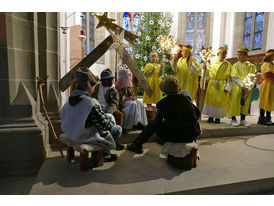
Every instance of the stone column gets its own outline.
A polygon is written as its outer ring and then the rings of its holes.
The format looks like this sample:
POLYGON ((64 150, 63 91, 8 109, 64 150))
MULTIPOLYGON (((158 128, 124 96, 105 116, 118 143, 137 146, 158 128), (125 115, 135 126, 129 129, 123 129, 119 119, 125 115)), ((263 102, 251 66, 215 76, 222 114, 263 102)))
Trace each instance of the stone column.
POLYGON ((235 12, 228 12, 226 13, 225 26, 225 30, 222 35, 223 37, 224 35, 224 44, 227 44, 229 49, 228 48, 227 58, 230 58, 234 56, 233 51, 235 51, 235 49, 238 49, 238 45, 235 45, 234 47, 234 42, 235 24, 235 20, 236 22, 235 16, 236 18, 235 12))
POLYGON ((52 113, 58 113, 59 109, 58 72, 58 53, 56 29, 57 25, 57 17, 56 13, 43 14, 21 12, 19 13, 0 13, 1 32, 0 33, 0 68, 0 84, 2 91, 0 106, 0 176, 27 174, 37 173, 48 150, 49 134, 48 124, 45 119, 41 114, 40 104, 40 100, 37 89, 37 84, 36 77, 49 74, 49 80, 47 86, 44 87, 44 96, 48 110, 52 113))
MULTIPOLYGON (((59 41, 58 14, 53 12, 45 13, 47 12, 38 12, 38 42, 39 64, 39 76, 49 76, 47 80, 47 84, 43 87, 43 91, 45 103, 47 110, 52 121, 57 135, 59 135, 63 132, 61 130, 60 111, 60 93, 58 83, 60 75, 59 60, 59 50, 58 45, 59 41)), ((52 131, 50 129, 49 138, 49 142, 51 145, 51 147, 56 147, 56 145, 52 131)))
MULTIPOLYGON (((105 28, 103 27, 96 29, 96 25, 97 26, 99 22, 97 18, 94 19, 95 29, 95 48, 104 40, 107 35, 105 33, 105 28)), ((98 59, 96 63, 93 64, 90 68, 90 69, 95 75, 100 76, 101 71, 106 68, 105 63, 105 53, 103 56, 98 59)), ((96 12, 96 14, 101 15, 104 13, 102 12, 96 12)))
POLYGON ((217 50, 220 46, 221 36, 222 16, 222 12, 214 12, 213 19, 214 23, 213 21, 213 28, 212 45, 212 50, 215 54, 217 50))
POLYGON ((37 78, 39 68, 37 54, 37 17, 35 13, 25 13, 0 13, 1 29, 0 35, 1 37, 0 49, 1 53, 0 58, 1 75, 0 82, 2 90, 0 105, 0 176, 27 174, 31 174, 38 171, 45 156, 45 142, 48 135, 48 131, 47 122, 39 115, 40 103, 37 94, 36 76, 37 78))
POLYGON ((268 30, 264 33, 267 33, 266 49, 266 50, 273 49, 274 47, 274 25, 273 27, 274 23, 274 12, 270 12, 269 15, 268 30), (270 26, 271 25, 273 26, 270 26))
POLYGON ((173 22, 171 28, 171 33, 175 38, 178 42, 178 30, 179 32, 178 26, 178 22, 179 24, 178 19, 179 17, 178 12, 172 12, 171 15, 173 18, 173 22))

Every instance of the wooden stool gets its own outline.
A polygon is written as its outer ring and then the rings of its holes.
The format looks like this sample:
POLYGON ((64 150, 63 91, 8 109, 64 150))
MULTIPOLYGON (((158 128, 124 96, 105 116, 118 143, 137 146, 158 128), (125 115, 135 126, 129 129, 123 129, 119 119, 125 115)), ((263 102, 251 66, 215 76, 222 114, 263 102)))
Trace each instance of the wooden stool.
POLYGON ((148 106, 150 107, 146 107, 145 110, 147 115, 147 119, 151 121, 152 119, 153 121, 155 117, 157 112, 157 108, 153 106, 148 106))
POLYGON ((196 142, 184 143, 167 142, 163 145, 162 150, 162 154, 166 155, 167 157, 167 162, 173 167, 181 169, 185 169, 189 170, 193 168, 197 167, 197 157, 199 156, 198 151, 198 146, 196 142))
POLYGON ((172 155, 168 154, 167 161, 171 166, 180 169, 184 169, 191 170, 191 168, 195 168, 197 165, 196 160, 197 162, 197 149, 193 148, 189 154, 184 157, 176 157, 172 155))
POLYGON ((80 152, 80 169, 83 171, 85 171, 89 169, 88 166, 88 162, 89 152, 90 152, 94 153, 97 166, 103 166, 104 162, 104 148, 100 146, 96 145, 88 144, 81 144, 71 141, 65 134, 61 134, 59 137, 60 141, 66 145, 67 145, 67 159, 68 161, 72 161, 74 158, 74 151, 76 151, 80 152))

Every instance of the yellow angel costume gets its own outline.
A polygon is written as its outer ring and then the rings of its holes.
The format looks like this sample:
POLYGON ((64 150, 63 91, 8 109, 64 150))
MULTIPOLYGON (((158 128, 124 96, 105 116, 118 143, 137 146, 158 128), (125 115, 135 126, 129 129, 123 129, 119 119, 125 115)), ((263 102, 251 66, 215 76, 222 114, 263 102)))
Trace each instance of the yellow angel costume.
POLYGON ((259 108, 269 112, 274 111, 274 81, 266 77, 266 73, 270 72, 274 73, 274 67, 273 63, 266 63, 265 61, 261 67, 261 72, 264 79, 264 80, 261 86, 260 91, 259 99, 260 103, 259 104, 259 108))
POLYGON ((231 72, 232 83, 232 87, 230 99, 230 102, 227 113, 226 115, 231 117, 232 116, 239 116, 240 114, 247 115, 248 113, 249 108, 251 100, 251 92, 245 94, 245 101, 244 106, 241 106, 241 96, 243 91, 241 87, 245 85, 241 82, 247 77, 248 74, 255 74, 256 70, 256 69, 255 65, 247 61, 243 62, 238 62, 233 65, 231 72), (233 80, 237 77, 239 81, 240 79, 239 85, 233 80))
POLYGON ((201 68, 199 63, 196 59, 192 59, 192 62, 190 66, 187 62, 187 58, 185 58, 181 57, 178 61, 177 66, 177 72, 176 77, 178 78, 180 87, 181 87, 182 92, 183 90, 187 90, 190 93, 191 97, 192 102, 193 101, 196 95, 198 87, 198 77, 201 73, 201 68))
POLYGON ((225 61, 219 61, 215 62, 208 67, 209 79, 208 85, 204 102, 205 102, 203 109, 203 114, 210 116, 208 117, 217 118, 222 118, 225 116, 229 102, 230 98, 229 97, 229 93, 231 91, 232 85, 230 79, 230 75, 232 66, 229 62, 224 60, 225 61), (228 92, 225 92, 225 90, 228 91, 228 92))
POLYGON ((160 77, 160 74, 161 64, 155 63, 150 63, 146 65, 144 69, 144 73, 145 75, 148 74, 147 79, 148 83, 153 91, 151 99, 144 91, 143 102, 146 104, 155 104, 160 100, 162 99, 163 95, 162 91, 160 89, 160 84, 162 80, 160 77), (154 72, 152 72, 153 67, 155 68, 154 72))

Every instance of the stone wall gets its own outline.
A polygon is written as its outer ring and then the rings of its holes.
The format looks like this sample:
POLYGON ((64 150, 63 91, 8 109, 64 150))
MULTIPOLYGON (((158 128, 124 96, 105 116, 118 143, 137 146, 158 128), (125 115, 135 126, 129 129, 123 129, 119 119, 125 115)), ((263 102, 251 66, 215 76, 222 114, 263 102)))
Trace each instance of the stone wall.
POLYGON ((37 89, 37 77, 49 75, 47 83, 43 88, 45 104, 57 130, 60 125, 59 115, 60 105, 59 107, 60 94, 58 86, 59 66, 58 36, 59 34, 57 13, 42 13, 22 12, 18 13, 9 12, 5 13, 0 13, 0 65, 1 69, 0 74, 0 83, 2 94, 0 104, 0 176, 24 174, 34 173, 38 171, 46 155, 46 151, 50 150, 51 134, 48 128, 48 124, 42 114, 39 97, 37 89))

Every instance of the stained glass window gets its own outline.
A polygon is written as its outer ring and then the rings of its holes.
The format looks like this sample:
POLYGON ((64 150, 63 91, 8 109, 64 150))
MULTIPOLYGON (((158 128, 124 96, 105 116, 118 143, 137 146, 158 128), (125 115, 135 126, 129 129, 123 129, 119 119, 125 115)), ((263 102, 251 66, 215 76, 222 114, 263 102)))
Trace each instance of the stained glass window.
MULTIPOLYGON (((128 31, 131 31, 131 14, 128 12, 124 12, 123 17, 123 28, 128 31)), ((129 52, 130 55, 131 49, 129 47, 124 48, 129 52)), ((123 41, 127 44, 129 44, 129 42, 124 39, 123 41)))
POLYGON ((185 38, 185 44, 188 45, 193 45, 193 43, 194 33, 192 32, 187 32, 185 38))
POLYGON ((243 41, 244 44, 247 49, 250 49, 250 40, 252 28, 252 12, 247 12, 245 13, 244 26, 243 41))
POLYGON ((262 47, 263 34, 264 24, 264 13, 262 12, 256 12, 255 20, 254 31, 254 32, 253 49, 261 49, 262 47))
POLYGON ((194 29, 195 17, 193 12, 187 12, 187 22, 186 20, 187 24, 187 30, 193 30, 194 29))
POLYGON ((204 12, 198 12, 197 17, 197 29, 205 29, 206 21, 206 13, 204 12))
POLYGON ((141 20, 139 12, 135 12, 134 16, 133 17, 133 33, 137 34, 136 33, 138 32, 140 24, 141 24, 141 20))
POLYGON ((89 52, 91 52, 94 48, 94 17, 90 12, 89 17, 89 52))
POLYGON ((197 15, 197 19, 196 36, 196 43, 194 52, 196 50, 201 50, 201 49, 205 44, 205 39, 206 29, 205 31, 206 25, 206 13, 204 12, 198 12, 197 15))
MULTIPOLYGON (((82 21, 81 19, 82 23, 81 21, 82 25, 82 29, 84 33, 85 36, 87 33, 87 14, 86 12, 82 12, 82 21)), ((85 39, 82 41, 82 45, 84 49, 84 55, 87 55, 87 40, 85 39)))
POLYGON ((204 12, 196 12, 198 13, 191 12, 187 12, 186 17, 186 27, 185 44, 189 44, 193 46, 193 51, 199 50, 205 45, 206 27, 206 13, 204 12), (196 22, 195 20, 196 18, 196 22))
POLYGON ((245 14, 245 18, 253 17, 252 16, 252 12, 246 12, 245 14))
POLYGON ((264 24, 264 12, 258 12, 254 13, 250 12, 246 12, 245 14, 244 23, 243 42, 246 48, 250 49, 252 40, 253 40, 253 45, 252 49, 254 50, 263 48, 262 47, 263 34, 264 24))
POLYGON ((195 23, 195 17, 193 12, 187 12, 186 19, 186 28, 185 43, 186 45, 189 44, 193 46, 194 29, 195 23))
POLYGON ((131 14, 128 12, 124 12, 123 17, 123 28, 127 30, 127 31, 131 31, 131 14))

